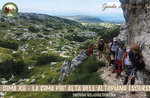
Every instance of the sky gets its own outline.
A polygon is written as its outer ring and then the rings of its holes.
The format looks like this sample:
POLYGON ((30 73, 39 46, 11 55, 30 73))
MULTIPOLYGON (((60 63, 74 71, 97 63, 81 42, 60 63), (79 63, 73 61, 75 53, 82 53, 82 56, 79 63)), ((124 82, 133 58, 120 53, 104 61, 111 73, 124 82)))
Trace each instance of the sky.
POLYGON ((0 0, 0 7, 2 10, 2 7, 5 3, 9 2, 13 2, 18 5, 19 11, 20 12, 30 12, 46 14, 50 15, 63 16, 83 15, 97 16, 102 15, 114 15, 114 14, 118 15, 122 15, 123 13, 121 8, 113 8, 109 8, 104 11, 102 11, 102 5, 107 4, 107 5, 111 5, 115 4, 118 7, 119 7, 120 3, 119 0, 0 0))

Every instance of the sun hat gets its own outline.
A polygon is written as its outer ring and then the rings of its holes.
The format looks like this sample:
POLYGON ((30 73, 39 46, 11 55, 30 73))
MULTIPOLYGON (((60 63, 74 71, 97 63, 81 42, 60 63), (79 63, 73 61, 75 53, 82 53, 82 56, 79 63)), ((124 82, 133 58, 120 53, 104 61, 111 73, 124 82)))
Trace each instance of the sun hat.
POLYGON ((118 39, 119 38, 115 37, 114 36, 113 41, 118 41, 118 39))

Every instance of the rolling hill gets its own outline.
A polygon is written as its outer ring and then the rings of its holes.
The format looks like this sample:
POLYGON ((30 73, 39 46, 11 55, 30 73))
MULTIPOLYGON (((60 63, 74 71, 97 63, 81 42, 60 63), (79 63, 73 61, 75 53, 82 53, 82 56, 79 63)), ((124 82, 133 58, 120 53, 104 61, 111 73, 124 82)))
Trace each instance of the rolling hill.
POLYGON ((63 19, 64 18, 77 21, 79 22, 92 23, 96 23, 103 22, 101 19, 93 16, 79 15, 75 16, 66 16, 64 17, 63 15, 63 19))

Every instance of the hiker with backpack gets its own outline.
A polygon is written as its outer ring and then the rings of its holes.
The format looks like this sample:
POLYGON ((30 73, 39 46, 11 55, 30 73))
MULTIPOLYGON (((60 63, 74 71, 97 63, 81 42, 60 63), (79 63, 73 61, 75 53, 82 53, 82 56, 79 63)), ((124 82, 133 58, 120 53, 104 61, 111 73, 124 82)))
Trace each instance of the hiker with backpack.
POLYGON ((93 44, 90 44, 90 45, 86 51, 86 53, 89 57, 92 53, 93 55, 93 44))
POLYGON ((117 74, 116 77, 117 79, 120 75, 121 78, 122 66, 122 58, 124 54, 126 51, 126 49, 124 47, 124 43, 122 43, 119 45, 120 47, 117 51, 115 57, 115 65, 114 63, 115 67, 115 73, 117 74))
POLYGON ((116 72, 115 71, 115 68, 114 63, 115 55, 119 47, 119 45, 118 38, 116 37, 114 37, 112 42, 110 42, 107 49, 109 56, 109 65, 111 65, 112 63, 113 67, 112 73, 116 72))
POLYGON ((130 81, 132 86, 133 84, 134 86, 136 74, 137 70, 141 70, 144 69, 145 65, 144 61, 143 60, 143 56, 141 52, 140 46, 136 44, 135 44, 131 46, 129 50, 127 50, 123 56, 122 61, 122 67, 123 71, 125 68, 125 79, 123 83, 125 86, 128 82, 128 79, 131 75, 131 81, 130 81))
POLYGON ((109 65, 113 64, 114 63, 115 55, 119 47, 119 45, 118 38, 116 37, 114 37, 112 42, 109 43, 109 50, 108 48, 109 56, 109 65))
POLYGON ((102 57, 102 53, 104 49, 104 40, 102 39, 101 38, 98 44, 98 53, 100 59, 102 57))

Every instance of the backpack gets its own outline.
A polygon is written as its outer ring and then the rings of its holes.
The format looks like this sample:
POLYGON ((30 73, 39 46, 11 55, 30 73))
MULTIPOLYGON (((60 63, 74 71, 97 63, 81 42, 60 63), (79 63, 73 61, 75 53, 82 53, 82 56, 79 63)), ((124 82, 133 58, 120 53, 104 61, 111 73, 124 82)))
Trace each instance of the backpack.
POLYGON ((89 56, 93 54, 93 51, 91 50, 92 51, 86 50, 86 54, 89 56))
POLYGON ((143 60, 142 63, 138 63, 137 68, 137 70, 143 70, 145 67, 145 62, 143 60))
POLYGON ((145 67, 145 62, 143 60, 142 63, 139 63, 139 61, 141 57, 139 53, 136 55, 135 56, 131 50, 129 53, 129 57, 132 64, 137 67, 137 70, 143 70, 145 67))
MULTIPOLYGON (((113 41, 111 41, 110 49, 110 51, 113 45, 114 45, 113 41)), ((117 42, 117 45, 119 45, 119 42, 117 42)))
MULTIPOLYGON (((123 49, 124 53, 126 52, 126 48, 123 49)), ((119 50, 118 48, 116 53, 118 54, 119 50)), ((118 64, 116 63, 118 62, 114 61, 116 65, 118 64)))
MULTIPOLYGON (((126 52, 126 48, 123 49, 124 53, 126 52)), ((118 54, 119 50, 119 48, 118 48, 116 53, 118 54)))
POLYGON ((92 53, 93 55, 93 45, 90 45, 86 51, 86 53, 89 57, 92 53))

